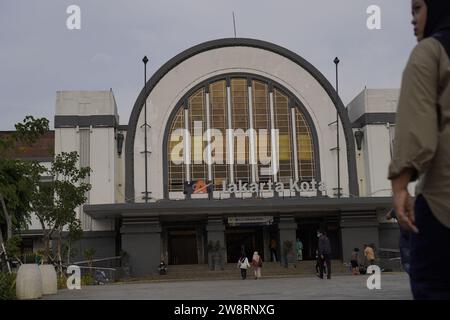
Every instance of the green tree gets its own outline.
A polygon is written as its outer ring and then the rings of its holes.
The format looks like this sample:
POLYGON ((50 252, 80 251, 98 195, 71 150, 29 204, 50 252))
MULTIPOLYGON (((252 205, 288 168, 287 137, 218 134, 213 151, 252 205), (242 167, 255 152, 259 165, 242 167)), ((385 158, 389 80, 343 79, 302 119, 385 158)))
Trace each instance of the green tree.
POLYGON ((44 118, 35 119, 33 116, 26 116, 22 123, 15 124, 16 131, 12 134, 0 136, 0 210, 3 214, 0 214, 0 246, 4 241, 3 231, 6 232, 6 240, 11 239, 14 231, 26 228, 30 217, 31 211, 30 200, 36 175, 42 169, 37 162, 20 160, 14 157, 19 148, 26 146, 31 146, 37 142, 39 138, 49 130, 49 121, 44 118))
POLYGON ((67 261, 66 259, 67 264, 70 264, 70 259, 77 255, 77 250, 72 248, 73 247, 73 243, 81 239, 83 232, 80 220, 75 220, 73 223, 69 224, 68 229, 68 234, 67 241, 63 246, 63 256, 67 256, 67 261))
POLYGON ((84 254, 85 259, 88 261, 88 266, 90 270, 92 269, 93 261, 94 257, 96 253, 96 250, 93 248, 87 248, 89 249, 85 249, 84 254))
POLYGON ((56 257, 59 264, 61 264, 62 258, 62 235, 65 227, 69 229, 69 241, 80 236, 81 228, 79 221, 76 216, 76 208, 83 204, 87 199, 86 194, 91 189, 91 185, 85 181, 90 172, 90 167, 78 168, 78 163, 79 157, 77 152, 63 152, 60 154, 56 155, 51 165, 46 174, 54 178, 50 181, 35 188, 32 197, 31 202, 33 210, 41 224, 44 234, 45 253, 44 260, 48 261, 50 257, 50 240, 55 237, 56 239, 56 257))

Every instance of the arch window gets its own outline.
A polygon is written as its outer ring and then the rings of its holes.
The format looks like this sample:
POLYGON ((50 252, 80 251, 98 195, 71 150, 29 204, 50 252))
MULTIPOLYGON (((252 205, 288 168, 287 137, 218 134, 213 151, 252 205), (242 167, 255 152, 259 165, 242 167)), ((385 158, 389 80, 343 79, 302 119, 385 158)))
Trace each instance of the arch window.
POLYGON ((229 75, 209 80, 195 88, 178 104, 178 108, 170 119, 167 141, 168 192, 183 191, 184 181, 211 180, 216 191, 221 191, 224 183, 241 183, 281 182, 288 187, 291 181, 311 181, 317 175, 315 147, 312 128, 295 97, 276 83, 258 76, 246 75, 229 75), (278 139, 275 138, 273 128, 278 132, 278 139), (180 134, 173 137, 174 130, 180 134), (184 149, 190 150, 185 154, 184 149))

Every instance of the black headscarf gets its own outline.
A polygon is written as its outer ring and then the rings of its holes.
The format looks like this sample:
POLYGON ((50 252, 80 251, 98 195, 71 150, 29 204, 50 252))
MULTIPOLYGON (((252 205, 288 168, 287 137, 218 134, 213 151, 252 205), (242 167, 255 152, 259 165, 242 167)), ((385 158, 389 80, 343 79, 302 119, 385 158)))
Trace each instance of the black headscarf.
POLYGON ((424 32, 424 38, 432 36, 438 40, 446 50, 450 58, 450 0, 424 0, 427 6, 427 20, 424 32))
POLYGON ((425 38, 431 36, 436 33, 443 30, 450 30, 450 0, 425 0, 427 7, 427 22, 425 27, 424 36, 425 38))

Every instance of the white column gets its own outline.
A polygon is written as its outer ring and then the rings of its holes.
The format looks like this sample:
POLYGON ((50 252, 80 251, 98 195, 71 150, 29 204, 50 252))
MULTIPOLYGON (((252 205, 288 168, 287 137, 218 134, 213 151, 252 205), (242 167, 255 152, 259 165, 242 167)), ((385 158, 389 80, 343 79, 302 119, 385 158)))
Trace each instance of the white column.
POLYGON ((227 161, 229 165, 230 178, 230 182, 228 183, 234 183, 234 141, 232 125, 231 110, 231 89, 228 85, 227 88, 227 110, 228 116, 227 143, 227 161))
POLYGON ((207 140, 207 154, 208 174, 208 180, 212 182, 212 165, 211 160, 212 162, 211 151, 211 144, 210 119, 210 107, 209 92, 206 92, 206 118, 207 140))
POLYGON ((256 182, 256 140, 253 119, 253 105, 252 92, 252 88, 249 84, 248 89, 248 100, 249 128, 249 149, 250 147, 249 154, 250 158, 251 178, 251 182, 254 183, 256 182))
POLYGON ((299 179, 298 155, 297 137, 296 126, 296 118, 295 107, 291 107, 291 121, 292 131, 291 129, 292 134, 292 138, 294 157, 294 168, 295 180, 298 181, 299 179))
POLYGON ((183 136, 184 144, 184 158, 186 177, 186 181, 190 182, 190 156, 191 150, 190 146, 191 142, 190 140, 189 123, 189 111, 186 107, 184 110, 184 138, 183 136))
POLYGON ((270 114, 271 128, 271 159, 272 163, 271 165, 272 169, 273 181, 277 182, 278 164, 277 160, 278 156, 278 150, 277 137, 275 128, 274 109, 274 103, 273 92, 270 92, 269 95, 270 114))

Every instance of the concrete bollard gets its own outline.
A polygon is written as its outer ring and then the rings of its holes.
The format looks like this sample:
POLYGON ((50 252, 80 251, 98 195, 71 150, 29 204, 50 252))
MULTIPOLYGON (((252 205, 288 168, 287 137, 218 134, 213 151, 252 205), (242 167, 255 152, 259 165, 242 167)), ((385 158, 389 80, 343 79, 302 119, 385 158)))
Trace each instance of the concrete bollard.
POLYGON ((16 279, 16 293, 17 299, 21 300, 30 299, 37 299, 42 297, 42 279, 40 270, 38 264, 22 264, 19 268, 16 279))
POLYGON ((49 264, 45 264, 43 265, 39 265, 40 273, 41 271, 42 283, 42 291, 43 295, 57 294, 57 276, 56 271, 53 265, 49 264))

